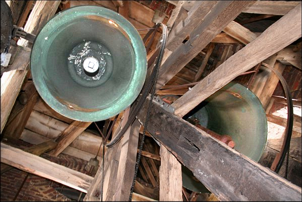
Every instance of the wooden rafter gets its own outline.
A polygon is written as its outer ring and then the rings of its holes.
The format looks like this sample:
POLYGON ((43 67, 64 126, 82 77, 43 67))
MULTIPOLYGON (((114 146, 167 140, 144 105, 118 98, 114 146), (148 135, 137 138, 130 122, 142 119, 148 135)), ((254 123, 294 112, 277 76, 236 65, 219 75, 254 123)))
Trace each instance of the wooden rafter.
MULTIPOLYGON (((170 55, 165 61, 162 65, 159 71, 159 76, 157 84, 157 89, 164 85, 173 77, 187 64, 203 49, 214 39, 216 35, 220 33, 228 24, 238 16, 245 7, 254 3, 253 1, 220 1, 213 7, 208 7, 211 11, 206 14, 203 19, 200 19, 191 33, 188 41, 179 45, 170 55)), ((198 12, 198 9, 193 7, 193 11, 198 12)), ((186 26, 185 26, 180 29, 186 29, 186 26)), ((189 17, 185 20, 190 21, 189 17)), ((191 16, 194 16, 192 12, 191 16)))
MULTIPOLYGON (((249 200, 255 201, 262 200, 301 200, 301 189, 297 186, 291 183, 270 170, 264 167, 224 145, 213 138, 204 131, 194 126, 181 118, 176 116, 171 113, 164 110, 160 105, 153 102, 149 116, 148 131, 172 153, 174 154, 179 161, 193 172, 195 177, 201 181, 205 186, 221 200, 230 200, 234 201, 249 200)), ((147 108, 146 104, 138 116, 139 120, 144 120, 147 108)))
POLYGON ((291 44, 293 42, 301 37, 301 5, 299 5, 272 25, 269 28, 253 41, 239 51, 218 67, 210 74, 202 80, 188 92, 172 104, 174 105, 176 114, 182 116, 186 114, 208 97, 231 81, 242 73, 250 69, 260 62, 291 44))

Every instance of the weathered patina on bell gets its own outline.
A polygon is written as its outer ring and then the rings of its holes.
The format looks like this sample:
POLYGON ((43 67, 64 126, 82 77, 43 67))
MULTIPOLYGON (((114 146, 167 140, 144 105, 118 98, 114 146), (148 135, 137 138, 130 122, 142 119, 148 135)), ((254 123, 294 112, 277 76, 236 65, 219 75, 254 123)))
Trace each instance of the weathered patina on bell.
POLYGON ((31 55, 31 68, 33 80, 37 90, 46 103, 57 112, 72 119, 82 121, 98 121, 107 119, 119 113, 131 104, 137 97, 145 81, 147 65, 145 48, 140 36, 136 29, 124 17, 113 11, 97 6, 80 6, 69 9, 58 14, 45 25, 36 38, 31 55))
MULTIPOLYGON (((203 102, 185 117, 189 119, 197 119, 200 125, 211 130, 221 135, 229 135, 235 143, 234 149, 246 156, 255 161, 259 161, 264 151, 267 140, 267 121, 265 112, 257 96, 248 89, 240 84, 231 82, 231 83, 222 88, 203 102)), ((195 179, 191 171, 183 167, 182 177, 183 175, 183 186, 191 191, 200 192, 206 192, 207 190, 202 184, 195 179)))

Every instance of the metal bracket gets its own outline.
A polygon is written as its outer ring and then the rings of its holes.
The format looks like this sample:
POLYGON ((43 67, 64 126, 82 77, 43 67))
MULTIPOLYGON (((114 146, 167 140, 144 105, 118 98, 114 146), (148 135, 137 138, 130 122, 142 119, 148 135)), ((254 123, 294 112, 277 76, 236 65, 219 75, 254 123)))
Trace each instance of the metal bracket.
MULTIPOLYGON (((153 97, 153 102, 157 103, 158 104, 165 110, 169 112, 174 114, 175 109, 173 108, 175 107, 173 107, 167 103, 163 101, 160 97, 156 96, 153 97)), ((150 100, 150 95, 148 97, 150 100)))
POLYGON ((21 27, 19 27, 15 25, 13 26, 14 28, 12 32, 12 37, 23 38, 27 40, 28 42, 33 43, 36 37, 37 36, 26 32, 25 32, 23 28, 21 27))

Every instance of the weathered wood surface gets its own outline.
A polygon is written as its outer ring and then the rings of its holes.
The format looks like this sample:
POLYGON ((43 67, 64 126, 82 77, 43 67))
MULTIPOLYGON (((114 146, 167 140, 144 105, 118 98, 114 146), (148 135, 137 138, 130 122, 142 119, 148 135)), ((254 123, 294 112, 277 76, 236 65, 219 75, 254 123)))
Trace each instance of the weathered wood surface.
POLYGON ((239 41, 243 43, 243 44, 247 44, 251 42, 252 41, 257 38, 257 35, 252 32, 238 23, 234 21, 233 21, 226 26, 223 31, 230 36, 239 41))
POLYGON ((213 72, 206 77, 188 92, 172 104, 175 108, 175 114, 182 116, 186 114, 208 97, 224 86, 242 73, 250 69, 270 56, 286 47, 301 37, 301 5, 299 5, 272 25, 264 32, 253 41, 247 45, 214 70, 213 72))
MULTIPOLYGON (((165 61, 160 68, 159 73, 157 84, 157 89, 158 89, 167 83, 171 79, 187 64, 203 49, 214 39, 216 35, 220 33, 226 26, 238 16, 245 7, 254 3, 254 1, 220 1, 212 8, 211 6, 209 12, 204 16, 203 20, 198 21, 198 24, 194 25, 197 27, 190 33, 190 35, 187 42, 180 44, 165 61)), ((189 15, 187 19, 188 22, 190 20, 189 15)), ((182 29, 187 29, 185 25, 182 29)))
POLYGON ((4 131, 3 130, 4 137, 14 138, 15 139, 19 139, 24 129, 28 119, 31 113, 33 108, 37 101, 39 96, 36 90, 32 81, 26 81, 25 86, 26 87, 22 88, 22 92, 20 93, 18 98, 18 102, 15 102, 15 104, 12 110, 4 131))
POLYGON ((182 178, 181 165, 172 153, 166 149, 164 145, 161 145, 160 150, 161 161, 160 172, 159 171, 160 177, 160 189, 159 200, 162 201, 182 201, 182 178))
POLYGON ((287 14, 287 13, 298 5, 299 5, 299 2, 297 1, 257 1, 257 2, 244 10, 242 11, 245 13, 264 14, 279 15, 283 15, 287 14))
MULTIPOLYGON (((28 72, 28 70, 15 70, 4 73, 1 79, 1 131, 2 132, 6 122, 14 104, 19 93, 24 79, 28 72), (3 83, 5 80, 5 86, 3 83)), ((25 31, 33 34, 37 34, 38 32, 55 13, 61 1, 37 1, 31 13, 30 14, 26 24, 24 28, 25 31)), ((22 46, 26 46, 25 40, 19 39, 18 44, 22 46)), ((29 65, 29 57, 21 63, 29 65)))
MULTIPOLYGON (((138 139, 139 128, 139 124, 136 120, 133 125, 128 129, 121 140, 111 148, 108 148, 105 154, 105 166, 104 168, 101 166, 98 170, 85 198, 84 199, 85 201, 98 200, 103 196, 103 200, 108 201, 114 200, 115 201, 124 201, 128 200, 130 193, 130 189, 132 181, 134 174, 134 170, 136 159, 138 139), (103 171, 104 169, 104 180, 103 177, 103 171)), ((124 117, 121 122, 121 127, 124 127, 127 121, 127 117, 129 116, 129 107, 124 114, 124 117)), ((102 165, 101 161, 100 165, 102 165)))
POLYGON ((26 67, 29 65, 30 51, 27 49, 22 49, 16 56, 13 63, 10 68, 15 69, 8 72, 4 72, 1 78, 1 134, 7 121, 9 117, 11 111, 13 107, 23 83, 24 80, 27 73, 26 67), (18 69, 22 69, 23 70, 18 70, 18 69))
POLYGON ((91 123, 92 122, 83 122, 75 121, 67 127, 56 141, 58 144, 56 148, 49 153, 51 155, 57 156, 79 136, 91 123))
MULTIPOLYGON (((221 200, 226 200, 239 201, 243 200, 260 201, 269 201, 273 200, 288 201, 292 200, 297 201, 301 201, 301 189, 276 174, 269 169, 264 167, 224 145, 213 138, 205 132, 182 119, 166 111, 157 104, 153 103, 150 113, 150 121, 147 130, 172 153, 176 156, 178 160, 191 170, 198 179, 213 193, 221 200)), ((146 108, 145 106, 137 118, 143 120, 146 113, 146 108)))
POLYGON ((42 158, 32 154, 23 151, 5 144, 1 143, 1 162, 12 166, 27 172, 46 178, 64 185, 80 191, 86 193, 93 179, 92 177, 87 175, 54 163, 42 158))

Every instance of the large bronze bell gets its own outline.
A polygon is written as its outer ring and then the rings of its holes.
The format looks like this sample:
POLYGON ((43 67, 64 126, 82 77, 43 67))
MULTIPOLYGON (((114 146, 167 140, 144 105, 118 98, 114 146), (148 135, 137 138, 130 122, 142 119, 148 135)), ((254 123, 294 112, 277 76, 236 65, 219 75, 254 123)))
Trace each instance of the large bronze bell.
POLYGON ((147 67, 146 54, 145 48, 140 36, 136 29, 125 18, 113 11, 97 6, 79 6, 64 11, 58 14, 47 23, 40 32, 35 40, 31 55, 31 69, 33 80, 37 90, 46 103, 57 112, 72 119, 82 121, 98 121, 107 119, 119 113, 131 104, 137 97, 141 90, 145 80, 147 67))
MULTIPOLYGON (((185 118, 198 120, 200 125, 213 131, 220 135, 229 135, 235 143, 234 149, 255 161, 259 161, 264 151, 267 140, 267 121, 265 112, 260 101, 252 92, 242 85, 235 83, 230 83, 218 91, 203 102, 197 107, 185 118)), ((205 192, 207 189, 197 180, 189 169, 183 167, 182 178, 183 176, 183 186, 188 189, 195 192, 205 192)))

